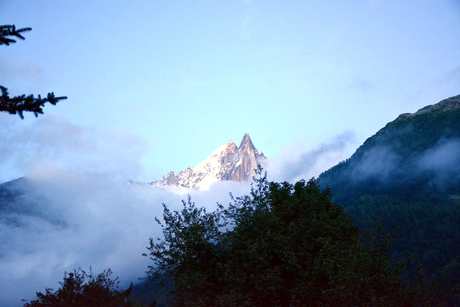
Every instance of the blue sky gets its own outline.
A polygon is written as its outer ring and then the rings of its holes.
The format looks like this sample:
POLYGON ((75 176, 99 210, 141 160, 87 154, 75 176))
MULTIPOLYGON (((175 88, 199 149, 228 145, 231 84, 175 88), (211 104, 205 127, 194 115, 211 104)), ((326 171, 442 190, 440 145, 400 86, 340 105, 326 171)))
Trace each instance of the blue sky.
POLYGON ((460 1, 433 1, 255 1, 121 1, 109 0, 87 1, 16 1, 0 1, 0 23, 32 28, 25 40, 8 47, 0 47, 0 84, 9 88, 11 94, 45 94, 50 91, 68 96, 68 100, 45 108, 45 114, 36 119, 30 114, 24 120, 5 114, 0 117, 0 123, 20 144, 4 135, 0 140, 3 153, 2 182, 26 174, 39 158, 70 167, 96 167, 138 180, 156 180, 171 170, 177 171, 197 165, 216 148, 232 139, 238 144, 245 133, 249 132, 256 146, 272 159, 280 159, 290 151, 309 151, 323 141, 333 139, 338 135, 351 135, 345 155, 350 155, 363 141, 401 113, 414 112, 423 107, 460 93, 460 1))

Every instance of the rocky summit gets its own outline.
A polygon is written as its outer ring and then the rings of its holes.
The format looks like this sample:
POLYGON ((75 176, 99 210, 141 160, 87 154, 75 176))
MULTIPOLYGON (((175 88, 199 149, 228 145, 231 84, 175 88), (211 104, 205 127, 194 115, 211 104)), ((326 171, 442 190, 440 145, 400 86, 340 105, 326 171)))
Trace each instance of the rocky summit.
POLYGON ((214 151, 207 159, 200 163, 194 169, 187 168, 176 175, 171 170, 167 176, 163 176, 159 181, 150 182, 150 184, 157 186, 165 187, 169 186, 205 190, 214 182, 221 181, 245 181, 249 179, 254 175, 258 165, 263 163, 267 159, 262 152, 259 153, 255 146, 254 146, 248 133, 246 133, 243 138, 238 148, 234 142, 230 140, 228 144, 221 146, 214 151))

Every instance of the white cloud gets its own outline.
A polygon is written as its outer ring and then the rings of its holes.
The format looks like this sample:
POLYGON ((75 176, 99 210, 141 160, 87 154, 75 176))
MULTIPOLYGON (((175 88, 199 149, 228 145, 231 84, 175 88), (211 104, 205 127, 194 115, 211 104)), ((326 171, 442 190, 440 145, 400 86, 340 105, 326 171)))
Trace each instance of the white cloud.
POLYGON ((359 164, 352 171, 351 175, 354 180, 366 180, 370 178, 376 178, 382 182, 386 182, 390 179, 390 175, 396 170, 399 164, 401 157, 395 153, 390 146, 376 146, 365 152, 359 164))
MULTIPOLYGON (((146 250, 149 238, 161 236, 160 228, 154 220, 155 216, 162 218, 162 203, 166 203, 172 209, 180 209, 185 195, 180 195, 148 185, 130 185, 113 179, 108 175, 77 171, 48 165, 46 169, 35 170, 29 177, 28 196, 15 205, 18 212, 24 206, 25 215, 14 212, 3 212, 0 218, 0 294, 0 305, 19 306, 20 299, 32 299, 36 291, 44 291, 45 287, 57 287, 65 271, 71 271, 79 267, 86 269, 92 266, 94 272, 99 272, 110 267, 115 276, 119 276, 124 287, 144 276, 150 261, 146 258, 141 256, 146 250), (27 203, 35 207, 35 214, 27 214, 27 203)), ((225 204, 230 203, 229 191, 233 191, 236 196, 247 193, 249 185, 230 182, 213 184, 213 190, 203 191, 190 191, 193 201, 199 206, 204 206, 214 211, 217 202, 225 204)))
MULTIPOLYGON (((56 115, 47 115, 28 123, 7 115, 1 123, 4 133, 0 140, 0 168, 6 171, 5 165, 23 172, 28 179, 27 194, 10 208, 0 214, 0 306, 21 306, 21 299, 33 299, 36 291, 44 291, 46 287, 58 287, 65 271, 71 271, 79 267, 87 270, 91 265, 95 273, 110 267, 125 287, 143 277, 150 260, 141 256, 146 250, 149 238, 161 235, 160 229, 154 220, 155 216, 162 217, 162 202, 172 209, 180 209, 186 193, 190 193, 197 206, 204 206, 209 210, 215 210, 217 202, 227 205, 230 201, 229 192, 236 196, 247 194, 249 190, 249 183, 226 182, 214 183, 208 191, 188 191, 176 193, 147 185, 126 185, 127 178, 136 178, 145 148, 144 142, 127 131, 104 131, 78 126, 56 115)), ((283 180, 293 181, 302 178, 308 179, 347 157, 346 149, 353 136, 349 132, 335 138, 308 148, 302 143, 285 150, 282 155, 268 165, 269 180, 283 180)))
POLYGON ((428 171, 430 174, 430 183, 442 189, 446 187, 446 183, 451 183, 460 180, 460 139, 446 139, 442 138, 434 147, 424 152, 421 156, 415 163, 416 166, 419 172, 424 172, 428 171))
MULTIPOLYGON (((160 236, 160 229, 154 220, 155 216, 162 217, 162 203, 166 203, 171 209, 180 209, 185 195, 146 185, 127 185, 127 179, 136 177, 140 170, 140 163, 146 146, 142 140, 127 131, 104 131, 78 126, 56 115, 47 114, 28 123, 6 114, 0 124, 4 132, 0 138, 0 170, 5 171, 14 170, 27 178, 26 194, 10 208, 0 207, 0 293, 0 306, 21 306, 21 299, 33 299, 36 291, 44 291, 46 287, 58 287, 65 271, 71 271, 79 267, 87 270, 91 265, 95 273, 110 267, 126 287, 143 276, 150 261, 142 255, 146 250, 149 238, 160 236)), ((225 204, 231 201, 228 192, 233 191, 237 196, 248 192, 248 184, 225 182, 214 184, 209 191, 188 191, 198 206, 205 206, 210 210, 216 209, 216 201, 225 204)))
POLYGON ((332 138, 324 140, 323 142, 309 144, 305 142, 298 143, 283 150, 278 158, 273 160, 269 160, 267 168, 269 180, 294 182, 303 179, 308 180, 319 175, 324 171, 344 160, 350 157, 349 147, 354 141, 354 134, 351 132, 346 132, 332 138))
POLYGON ((22 175, 36 169, 45 167, 49 164, 66 168, 89 171, 97 173, 108 173, 126 180, 126 176, 137 176, 141 170, 140 161, 147 148, 146 142, 137 136, 125 130, 102 131, 97 129, 78 126, 55 114, 47 114, 36 119, 29 124, 15 122, 19 118, 2 113, 2 120, 0 124, 3 133, 0 140, 0 157, 2 162, 0 166, 3 175, 0 179, 4 181, 12 179, 7 174, 13 170, 14 174, 22 175))

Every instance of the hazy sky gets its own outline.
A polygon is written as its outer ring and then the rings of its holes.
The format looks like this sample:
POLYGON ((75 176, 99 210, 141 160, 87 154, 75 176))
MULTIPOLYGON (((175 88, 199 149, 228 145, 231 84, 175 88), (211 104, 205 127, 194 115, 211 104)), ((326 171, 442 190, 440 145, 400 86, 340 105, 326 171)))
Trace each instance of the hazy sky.
MULTIPOLYGON (((304 151, 318 143, 344 133, 353 135, 353 150, 379 129, 402 113, 415 111, 422 107, 460 93, 460 4, 459 0, 441 1, 255 1, 83 1, 15 1, 0 1, 0 23, 32 28, 25 40, 8 47, 2 46, 0 56, 0 84, 8 87, 12 95, 26 93, 67 95, 69 100, 45 108, 45 115, 36 119, 30 113, 24 120, 4 114, 0 118, 7 130, 25 137, 23 131, 42 131, 35 139, 47 138, 46 149, 39 153, 71 165, 79 163, 89 147, 105 154, 105 160, 111 160, 113 155, 120 157, 111 167, 123 162, 122 155, 136 161, 135 169, 122 174, 140 180, 157 179, 171 170, 177 171, 197 165, 216 148, 232 139, 238 144, 246 131, 250 134, 257 148, 273 159, 285 154, 288 148, 304 151), (64 156, 63 147, 69 149, 64 156)), ((5 181, 27 173, 27 160, 3 163, 0 179, 5 181)), ((12 140, 3 135, 2 151, 15 147, 12 140)), ((35 156, 30 139, 27 154, 35 156)), ((104 163, 100 157, 93 163, 104 163)))
MULTIPOLYGON (((21 298, 31 299, 36 291, 44 291, 45 287, 57 287, 65 271, 93 266, 95 273, 110 267, 126 285, 142 276, 148 265, 142 256, 149 239, 161 234, 153 219, 161 214, 161 202, 178 209, 185 192, 180 195, 149 186, 125 185, 128 179, 148 181, 158 179, 168 172, 196 166, 217 148, 231 139, 238 145, 247 131, 257 148, 269 158, 269 180, 309 179, 346 158, 365 140, 402 113, 411 112, 460 93, 460 4, 459 0, 407 1, 362 0, 358 1, 131 1, 102 0, 0 1, 0 23, 33 28, 24 41, 0 49, 0 84, 7 87, 12 95, 54 93, 68 96, 67 100, 45 108, 45 114, 37 118, 28 113, 23 121, 17 116, 0 113, 0 183, 25 175, 31 180, 30 192, 40 193, 48 201, 37 205, 38 216, 2 213, 0 219, 0 305, 19 306, 21 298)), ((228 203, 230 190, 236 196, 244 194, 248 185, 225 182, 216 184, 210 191, 191 191, 196 204, 212 209, 216 202, 228 203)), ((28 194, 34 207, 37 197, 28 194)))

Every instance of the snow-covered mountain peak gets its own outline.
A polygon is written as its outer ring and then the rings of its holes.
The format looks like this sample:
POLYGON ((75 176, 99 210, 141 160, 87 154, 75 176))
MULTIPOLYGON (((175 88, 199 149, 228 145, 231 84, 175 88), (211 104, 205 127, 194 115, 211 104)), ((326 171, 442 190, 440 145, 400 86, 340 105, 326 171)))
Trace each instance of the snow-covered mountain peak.
POLYGON ((162 180, 151 182, 150 184, 164 187, 167 186, 172 186, 197 189, 208 189, 213 182, 222 181, 246 181, 254 176, 257 165, 262 163, 266 158, 263 153, 259 154, 252 142, 248 132, 243 137, 239 148, 231 139, 228 144, 219 147, 205 160, 197 165, 192 169, 188 168, 178 173, 175 177, 174 172, 170 172, 167 176, 163 176, 162 180))
POLYGON ((250 137, 248 133, 245 133, 245 134, 239 146, 240 150, 247 150, 247 149, 251 150, 255 148, 250 137))
POLYGON ((227 153, 234 153, 239 150, 238 149, 238 148, 235 143, 231 140, 230 140, 226 147, 226 149, 225 149, 227 153))

